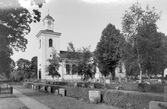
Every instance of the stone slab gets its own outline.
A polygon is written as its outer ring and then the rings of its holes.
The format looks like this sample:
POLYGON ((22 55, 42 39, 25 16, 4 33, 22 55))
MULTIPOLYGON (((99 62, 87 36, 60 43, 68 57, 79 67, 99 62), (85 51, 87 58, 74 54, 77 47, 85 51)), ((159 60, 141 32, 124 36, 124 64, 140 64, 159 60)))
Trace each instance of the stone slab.
POLYGON ((167 103, 167 102, 163 102, 155 101, 150 101, 149 104, 149 109, 163 109, 167 109, 167 103), (161 106, 157 106, 160 104, 161 104, 161 106), (164 108, 161 108, 162 105, 164 108), (165 107, 166 107, 166 108, 165 108, 165 107))
POLYGON ((58 96, 59 94, 59 90, 57 88, 54 93, 54 95, 58 96))
POLYGON ((100 102, 101 100, 101 92, 99 91, 94 90, 90 90, 89 93, 89 98, 90 102, 97 103, 95 102, 100 102))
POLYGON ((164 94, 167 94, 167 86, 164 86, 164 94))
POLYGON ((47 88, 48 93, 51 93, 51 87, 49 85, 47 88))
POLYGON ((66 96, 65 89, 61 88, 59 90, 59 95, 64 96, 66 96))
POLYGON ((111 83, 111 80, 110 79, 106 79, 106 83, 109 84, 111 83))

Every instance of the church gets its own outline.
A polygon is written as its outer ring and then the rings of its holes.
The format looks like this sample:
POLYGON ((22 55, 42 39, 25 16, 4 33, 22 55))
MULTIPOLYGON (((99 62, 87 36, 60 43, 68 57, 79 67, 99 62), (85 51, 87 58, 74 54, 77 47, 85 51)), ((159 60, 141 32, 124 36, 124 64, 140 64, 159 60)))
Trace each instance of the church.
MULTIPOLYGON (((45 17, 44 17, 42 21, 44 25, 44 30, 40 30, 36 36, 37 37, 38 57, 37 65, 38 67, 38 71, 37 75, 38 79, 44 79, 49 80, 53 79, 52 77, 48 75, 48 72, 46 72, 46 67, 49 63, 48 64, 47 59, 51 59, 53 54, 52 53, 54 49, 58 54, 59 56, 62 60, 61 64, 60 62, 59 72, 61 76, 59 78, 55 78, 55 79, 62 80, 81 80, 81 76, 80 76, 76 74, 72 75, 70 71, 68 69, 69 65, 70 64, 66 63, 67 57, 67 51, 64 51, 60 50, 60 41, 61 33, 59 32, 55 32, 54 29, 54 21, 55 21, 49 14, 45 17)), ((96 79, 100 79, 102 76, 97 67, 96 70, 97 68, 95 76, 96 79)), ((116 72, 119 72, 118 68, 117 67, 116 72)), ((121 75, 123 74, 121 71, 121 75)))

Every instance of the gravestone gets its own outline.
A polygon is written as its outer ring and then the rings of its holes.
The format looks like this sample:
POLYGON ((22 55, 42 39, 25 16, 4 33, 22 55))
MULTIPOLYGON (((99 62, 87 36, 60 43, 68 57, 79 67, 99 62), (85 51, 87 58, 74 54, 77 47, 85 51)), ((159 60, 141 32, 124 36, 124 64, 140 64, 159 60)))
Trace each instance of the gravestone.
POLYGON ((51 87, 49 85, 47 88, 47 92, 50 93, 51 93, 51 87))
POLYGON ((166 101, 167 103, 167 86, 164 86, 164 101, 166 101))
POLYGON ((110 79, 106 79, 106 83, 109 84, 111 83, 111 80, 110 79))
POLYGON ((45 91, 45 86, 42 86, 40 90, 41 91, 45 91))
POLYGON ((35 85, 34 84, 34 89, 37 90, 37 86, 35 85))
POLYGON ((118 79, 119 83, 123 82, 122 81, 122 79, 120 75, 118 79))
POLYGON ((163 102, 155 101, 150 101, 149 104, 149 109, 167 109, 167 102, 163 102))
POLYGON ((64 96, 66 96, 65 89, 61 88, 59 90, 59 95, 64 96))
POLYGON ((125 77, 125 83, 129 82, 128 81, 127 77, 125 77))
POLYGON ((30 88, 33 89, 34 87, 33 83, 30 88))
POLYGON ((74 87, 77 87, 77 83, 74 83, 74 87))
POLYGON ((59 94, 59 90, 57 88, 54 93, 54 95, 58 96, 59 94))
POLYGON ((89 98, 90 102, 95 103, 97 103, 101 101, 101 92, 100 91, 90 90, 89 93, 89 98))

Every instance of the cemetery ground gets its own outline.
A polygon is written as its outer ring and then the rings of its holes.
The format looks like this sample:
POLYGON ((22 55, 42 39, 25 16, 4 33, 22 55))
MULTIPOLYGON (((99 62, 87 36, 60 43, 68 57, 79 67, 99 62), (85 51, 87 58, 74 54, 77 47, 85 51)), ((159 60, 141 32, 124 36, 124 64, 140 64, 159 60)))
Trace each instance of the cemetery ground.
MULTIPOLYGON (((66 97, 56 96, 52 94, 42 92, 36 91, 38 90, 29 89, 19 85, 13 85, 14 91, 13 90, 13 95, 11 94, 1 94, 0 97, 0 109, 33 109, 33 108, 26 108, 27 104, 26 102, 28 102, 28 105, 31 105, 31 102, 36 102, 36 101, 40 103, 44 106, 50 107, 48 109, 114 109, 118 109, 118 108, 104 104, 93 104, 85 101, 81 99, 78 100, 78 99, 70 97, 66 97), (26 100, 22 95, 22 94, 28 97, 25 98, 30 98, 26 100), (23 101, 19 99, 23 99, 24 98, 24 100, 23 101), (24 106, 25 108, 23 108, 24 106), (20 92, 22 93, 19 93, 20 92)), ((40 106, 38 105, 40 104, 36 104, 37 105, 36 107, 40 106)), ((35 108, 34 109, 38 109, 39 108, 35 108)), ((42 108, 45 109, 46 109, 48 108, 42 108)))

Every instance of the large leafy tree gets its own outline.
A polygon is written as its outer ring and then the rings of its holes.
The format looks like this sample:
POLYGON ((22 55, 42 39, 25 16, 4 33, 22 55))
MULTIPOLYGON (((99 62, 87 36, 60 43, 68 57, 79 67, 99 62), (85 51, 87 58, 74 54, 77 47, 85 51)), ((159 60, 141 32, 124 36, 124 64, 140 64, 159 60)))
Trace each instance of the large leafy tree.
MULTIPOLYGON (((40 21, 41 13, 37 10, 39 9, 33 9, 33 11, 31 12, 27 9, 21 6, 18 0, 1 0, 0 3, 0 31, 1 29, 0 36, 1 43, 0 46, 0 54, 4 54, 0 56, 0 65, 1 73, 5 73, 7 77, 8 76, 9 76, 10 71, 8 70, 12 62, 11 55, 13 54, 13 50, 20 51, 18 50, 25 51, 26 47, 26 45, 28 42, 26 38, 24 36, 28 34, 30 31, 31 30, 30 25, 33 22, 38 22, 40 21)), ((44 2, 44 0, 40 2, 38 1, 40 0, 31 0, 35 3, 34 4, 39 6, 40 8, 44 2)))
POLYGON ((37 78, 37 56, 34 56, 31 60, 30 66, 31 74, 31 78, 37 78))
POLYGON ((101 37, 100 42, 98 42, 96 49, 94 53, 97 60, 98 66, 101 72, 104 76, 109 76, 107 75, 112 74, 114 76, 115 72, 114 71, 119 61, 123 55, 123 49, 120 47, 123 46, 125 44, 125 40, 123 36, 121 34, 119 30, 115 28, 115 26, 110 23, 111 24, 108 24, 106 28, 102 31, 102 33, 101 37))
POLYGON ((48 59, 47 61, 49 62, 49 65, 46 66, 46 71, 47 71, 49 76, 52 76, 53 80, 55 77, 60 77, 61 76, 59 72, 59 68, 61 60, 56 51, 54 49, 53 51, 52 55, 53 53, 52 59, 48 59))
POLYGON ((75 48, 72 42, 70 42, 68 47, 67 48, 68 51, 67 56, 68 60, 67 58, 67 64, 68 64, 72 65, 69 68, 70 72, 71 70, 72 75, 75 74, 81 75, 82 76, 84 80, 88 80, 89 78, 93 78, 95 73, 95 62, 93 57, 93 53, 90 51, 90 47, 83 47, 79 49, 75 49, 75 48))
MULTIPOLYGON (((155 39, 157 38, 153 37, 157 35, 156 31, 157 33, 155 26, 156 28, 156 23, 160 18, 161 13, 157 13, 155 8, 154 7, 150 9, 150 8, 148 5, 145 10, 141 8, 140 4, 139 3, 135 3, 130 7, 128 11, 125 11, 125 13, 123 17, 122 25, 124 36, 125 36, 128 43, 131 44, 133 52, 133 55, 134 61, 131 63, 136 63, 135 65, 137 64, 140 74, 140 80, 142 80, 142 73, 144 69, 144 68, 142 65, 143 62, 149 58, 145 59, 144 60, 143 56, 145 52, 142 52, 145 50, 142 50, 145 44, 146 46, 147 44, 145 43, 151 42, 148 44, 152 45, 154 43, 154 45, 156 45, 153 40, 152 39, 153 43, 150 41, 149 42, 151 36, 153 36, 152 38, 155 39), (146 29, 150 31, 146 31, 143 29, 146 29), (147 40, 148 38, 149 40, 147 40), (143 32, 145 33, 142 33, 143 32), (151 33, 152 32, 154 33, 151 33), (150 34, 152 35, 149 35, 150 34)), ((148 65, 149 61, 148 61, 144 63, 146 64, 147 63, 148 65)), ((150 48, 146 48, 147 50, 151 50, 150 48)), ((146 47, 150 47, 149 45, 146 47)))
POLYGON ((17 74, 20 75, 20 80, 26 79, 30 79, 31 75, 31 71, 30 68, 31 62, 30 61, 26 59, 21 58, 16 62, 17 66, 17 74))
POLYGON ((96 74, 95 67, 95 62, 93 57, 93 53, 91 52, 90 51, 90 47, 84 47, 78 52, 80 57, 79 56, 77 68, 78 70, 78 75, 81 75, 83 78, 83 80, 88 80, 90 78, 94 78, 95 72, 96 74))

